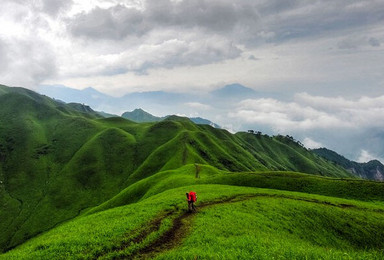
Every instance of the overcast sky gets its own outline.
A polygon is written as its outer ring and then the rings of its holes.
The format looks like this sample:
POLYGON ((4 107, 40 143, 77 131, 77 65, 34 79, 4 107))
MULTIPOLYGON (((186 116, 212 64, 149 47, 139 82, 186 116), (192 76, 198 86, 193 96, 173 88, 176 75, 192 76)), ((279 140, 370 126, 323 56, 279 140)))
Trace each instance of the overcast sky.
MULTIPOLYGON (((237 131, 240 125, 266 125, 276 132, 299 133, 309 146, 320 146, 320 135, 316 139, 309 134, 314 129, 340 130, 356 132, 362 129, 379 129, 384 127, 384 6, 383 0, 321 0, 239 0, 128 0, 124 1, 110 0, 2 0, 0 7, 0 84, 21 86, 33 89, 40 85, 62 85, 79 89, 91 87, 110 95, 117 96, 140 91, 162 90, 176 92, 205 93, 231 83, 239 83, 260 92, 276 93, 274 98, 247 99, 231 106, 231 110, 217 115, 219 123, 230 125, 237 131), (230 124, 222 118, 232 119, 230 124)), ((207 110, 213 104, 194 104, 197 109, 207 110)), ((361 156, 370 154, 369 150, 361 149, 361 156)))

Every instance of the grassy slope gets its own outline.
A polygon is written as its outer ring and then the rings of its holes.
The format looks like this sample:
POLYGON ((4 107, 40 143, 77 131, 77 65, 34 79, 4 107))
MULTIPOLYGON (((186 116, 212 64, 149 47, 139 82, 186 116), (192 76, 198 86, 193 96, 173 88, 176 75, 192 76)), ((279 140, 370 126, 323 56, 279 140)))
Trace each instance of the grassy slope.
POLYGON ((198 179, 196 176, 196 164, 193 165, 187 165, 178 169, 160 172, 153 175, 143 180, 139 181, 123 190, 116 196, 96 207, 89 210, 87 214, 93 213, 115 207, 137 202, 141 200, 157 194, 166 190, 187 185, 210 184, 219 184, 236 186, 266 188, 300 192, 330 196, 349 199, 354 199, 370 201, 384 201, 384 187, 383 183, 368 181, 324 177, 292 172, 234 172, 223 171, 207 165, 198 165, 199 169, 198 179))
POLYGON ((3 185, 0 198, 5 202, 0 214, 9 214, 11 222, 1 222, 2 234, 0 241, 1 248, 5 246, 9 241, 12 246, 11 238, 21 242, 33 234, 33 230, 41 231, 46 225, 42 227, 27 223, 46 195, 51 181, 60 170, 66 158, 70 158, 80 145, 79 139, 89 138, 88 120, 83 117, 79 117, 77 111, 65 111, 62 106, 56 109, 55 104, 52 100, 27 92, 26 96, 12 92, 0 96, 0 126, 1 124, 0 147, 2 157, 1 164, 3 185), (65 138, 59 132, 66 128, 68 132, 73 126, 82 126, 75 134, 78 138, 65 138), (19 233, 20 228, 25 232, 19 233), (59 149, 64 146, 68 148, 59 149))
MULTIPOLYGON (((0 86, 0 181, 0 200, 2 207, 0 213, 1 222, 0 249, 13 247, 43 231, 105 202, 102 207, 122 203, 133 202, 141 198, 140 191, 127 199, 127 194, 137 187, 135 183, 163 171, 177 169, 184 165, 194 163, 208 164, 224 171, 254 171, 285 170, 302 171, 313 174, 333 176, 348 176, 345 171, 324 161, 287 139, 253 135, 242 133, 236 135, 207 126, 198 126, 185 119, 174 117, 159 123, 138 124, 119 118, 100 119, 92 114, 82 113, 70 107, 25 89, 0 86)), ((184 180, 180 177, 177 185, 181 186, 184 180)), ((164 186, 170 185, 164 182, 164 186)))
POLYGON ((382 259, 384 255, 382 251, 383 242, 380 238, 384 235, 382 229, 384 225, 384 217, 383 212, 378 213, 366 205, 349 209, 336 206, 329 206, 328 202, 335 205, 346 204, 355 205, 349 201, 330 200, 327 198, 315 197, 317 202, 307 201, 308 197, 294 195, 290 193, 276 194, 276 197, 267 193, 263 196, 232 203, 227 203, 209 208, 204 208, 195 218, 189 235, 182 244, 169 252, 162 253, 155 259, 193 259, 197 256, 203 259, 207 258, 226 259, 353 259, 382 259))
MULTIPOLYGON (((193 167, 188 166, 176 171, 167 171, 162 173, 162 183, 154 183, 149 178, 147 183, 140 188, 147 191, 139 202, 79 217, 27 242, 21 246, 1 256, 0 259, 17 258, 34 259, 38 258, 51 259, 71 259, 100 257, 106 259, 125 256, 130 257, 141 254, 162 259, 178 259, 182 258, 193 259, 197 256, 205 258, 235 258, 248 259, 252 257, 267 259, 274 257, 285 259, 303 258, 307 257, 311 259, 360 258, 379 259, 384 257, 381 249, 384 245, 384 213, 383 194, 374 198, 376 202, 370 202, 372 195, 363 195, 369 192, 372 182, 355 183, 356 188, 362 189, 361 196, 362 201, 287 191, 223 185, 201 184, 213 176, 225 178, 226 173, 218 171, 209 166, 202 170, 200 179, 195 179, 193 167), (144 249, 164 234, 172 225, 172 220, 185 212, 185 192, 191 189, 197 191, 201 208, 197 214, 187 215, 183 222, 184 232, 181 237, 174 239, 175 243, 168 243, 168 248, 162 248, 158 254, 144 249), (190 185, 157 193, 162 190, 159 186, 182 179, 190 177, 190 185), (146 230, 156 219, 160 219, 158 227, 151 230, 146 230), (202 206, 211 201, 217 202, 211 206, 202 206)), ((329 179, 318 177, 312 185, 327 186, 329 179)), ((336 189, 329 189, 323 192, 335 196, 340 195, 336 189)), ((280 177, 272 174, 269 178, 278 182, 280 177)), ((356 197, 354 191, 343 197, 356 197)), ((259 180, 255 179, 251 186, 257 186, 259 180)), ((343 180, 333 180, 344 185, 343 180)))

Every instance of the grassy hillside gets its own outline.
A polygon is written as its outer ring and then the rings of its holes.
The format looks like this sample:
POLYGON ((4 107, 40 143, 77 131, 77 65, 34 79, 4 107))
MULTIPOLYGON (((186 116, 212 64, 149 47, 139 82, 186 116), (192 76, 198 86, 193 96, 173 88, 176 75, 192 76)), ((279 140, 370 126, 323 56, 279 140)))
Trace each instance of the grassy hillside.
MULTIPOLYGON (((8 250, 68 220, 128 204, 136 203, 167 190, 188 185, 207 185, 216 184, 233 186, 234 190, 242 189, 234 186, 260 187, 327 195, 350 199, 381 200, 380 188, 374 183, 349 180, 325 179, 313 175, 344 178, 353 176, 340 167, 334 165, 305 149, 289 137, 278 136, 274 137, 244 133, 232 134, 224 130, 216 129, 206 125, 196 125, 188 119, 173 116, 161 122, 140 124, 121 118, 102 118, 89 108, 79 105, 61 103, 25 89, 0 86, 0 220, 0 250, 8 250), (302 172, 308 174, 300 174, 291 172, 302 172)), ((144 219, 152 219, 152 214, 144 219)))
MULTIPOLYGON (((191 184, 157 193, 155 184, 151 185, 151 180, 146 181, 148 186, 144 184, 136 191, 149 189, 149 193, 134 203, 92 214, 86 214, 32 239, 21 246, 1 256, 0 259, 18 258, 27 259, 91 259, 150 258, 163 259, 228 258, 247 259, 253 258, 262 259, 278 258, 283 259, 383 259, 384 215, 383 193, 375 198, 375 202, 371 202, 371 195, 361 197, 364 201, 295 192, 227 185, 200 184, 200 180, 207 180, 210 175, 226 175, 209 167, 202 171, 207 171, 199 180, 194 177, 193 166, 178 170, 163 172, 163 179, 170 178, 166 184, 178 178, 191 177, 191 184), (186 213, 185 192, 194 189, 198 195, 198 213, 186 213)), ((317 181, 313 185, 327 186, 328 178, 316 177, 317 181)), ((337 190, 329 189, 325 192, 337 196, 337 190)), ((271 175, 269 179, 278 181, 279 177, 271 175)), ((356 197, 355 192, 350 192, 350 197, 356 197)), ((367 191, 369 185, 374 183, 365 182, 367 191)), ((343 181, 332 179, 335 183, 343 181)), ((257 180, 252 184, 256 186, 257 180)))
POLYGON ((191 164, 182 167, 178 169, 159 172, 128 187, 114 197, 98 206, 93 208, 85 213, 89 214, 124 205, 134 203, 172 188, 180 187, 189 185, 212 184, 219 184, 244 187, 268 188, 282 190, 300 192, 311 194, 316 194, 349 199, 354 199, 366 201, 380 201, 384 200, 384 184, 382 183, 359 180, 345 179, 315 176, 301 173, 268 171, 264 172, 231 172, 220 170, 208 165, 191 164))

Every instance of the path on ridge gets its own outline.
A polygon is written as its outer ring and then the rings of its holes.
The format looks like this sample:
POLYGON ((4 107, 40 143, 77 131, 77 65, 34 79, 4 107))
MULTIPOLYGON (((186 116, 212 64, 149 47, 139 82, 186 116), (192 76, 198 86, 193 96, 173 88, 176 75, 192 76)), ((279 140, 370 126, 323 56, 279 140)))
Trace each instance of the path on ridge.
POLYGON ((114 259, 151 259, 161 253, 175 248, 181 244, 183 239, 187 237, 191 228, 192 219, 199 214, 198 212, 207 207, 214 206, 220 204, 239 202, 261 197, 278 198, 289 199, 314 203, 335 207, 346 208, 356 207, 355 205, 347 204, 336 204, 326 201, 316 199, 297 197, 285 195, 259 193, 261 194, 242 194, 235 196, 225 198, 221 200, 214 200, 212 201, 199 203, 198 211, 194 213, 190 213, 184 210, 181 215, 179 211, 166 211, 152 220, 142 228, 132 232, 130 238, 119 246, 110 250, 110 251, 96 257, 99 257, 112 252, 122 252, 134 245, 139 245, 153 233, 160 231, 161 224, 168 218, 172 219, 171 228, 165 231, 152 241, 143 247, 138 246, 129 253, 114 257, 114 259))

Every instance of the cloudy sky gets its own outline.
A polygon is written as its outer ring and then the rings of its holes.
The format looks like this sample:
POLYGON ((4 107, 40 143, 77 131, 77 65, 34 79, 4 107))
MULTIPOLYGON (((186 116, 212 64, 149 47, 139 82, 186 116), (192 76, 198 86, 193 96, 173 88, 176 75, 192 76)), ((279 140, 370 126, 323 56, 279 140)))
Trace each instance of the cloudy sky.
MULTIPOLYGON (((260 93, 271 93, 265 97, 245 99, 230 105, 230 111, 213 109, 219 123, 237 131, 245 127, 262 126, 273 133, 281 132, 297 135, 310 147, 325 145, 331 146, 339 139, 330 133, 346 132, 350 138, 369 132, 369 143, 355 151, 353 159, 384 158, 384 152, 374 148, 384 122, 384 6, 383 0, 285 0, 125 0, 2 0, 0 7, 0 84, 36 89, 39 85, 62 85, 78 89, 92 87, 111 96, 121 96, 128 93, 159 90, 203 95, 227 84, 240 83, 260 93)), ((187 105, 193 105, 198 115, 215 106, 191 101, 187 105)))

